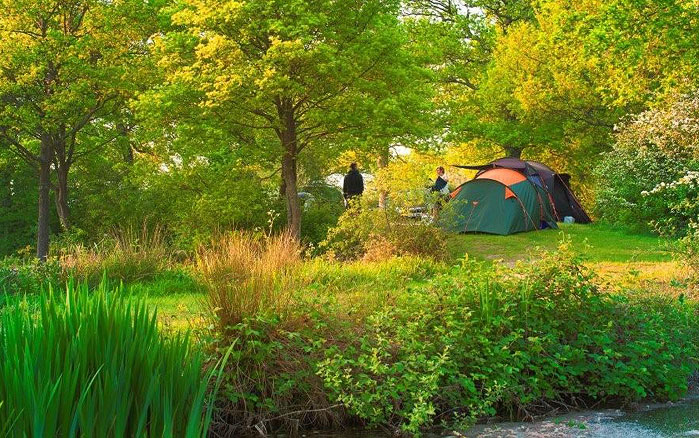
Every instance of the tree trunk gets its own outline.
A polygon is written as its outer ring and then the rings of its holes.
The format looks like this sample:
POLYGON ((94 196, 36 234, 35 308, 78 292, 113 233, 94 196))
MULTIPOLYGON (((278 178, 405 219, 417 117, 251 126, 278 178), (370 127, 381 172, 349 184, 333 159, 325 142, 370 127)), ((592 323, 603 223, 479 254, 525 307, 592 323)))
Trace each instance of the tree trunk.
POLYGON ((296 159, 291 151, 286 151, 282 160, 282 175, 284 182, 284 186, 287 211, 287 224, 290 231, 296 238, 299 238, 301 225, 301 208, 298 195, 296 164, 296 159))
POLYGON ((524 148, 520 147, 509 146, 505 146, 503 147, 507 155, 507 157, 521 159, 521 155, 524 148))
MULTIPOLYGON (((388 164, 390 151, 388 146, 379 151, 379 155, 377 159, 377 168, 381 169, 385 168, 388 164)), ((387 195, 388 193, 385 189, 380 191, 379 196, 379 208, 384 209, 386 208, 387 195)))
POLYGON ((297 178, 297 156, 298 150, 296 124, 292 103, 288 101, 282 101, 278 106, 278 112, 284 127, 279 134, 282 145, 283 152, 282 163, 282 170, 283 188, 286 200, 287 214, 287 226, 292 235, 298 239, 300 237, 301 225, 301 207, 298 195, 297 178))
POLYGON ((50 171, 53 153, 53 145, 52 140, 47 136, 43 136, 41 143, 41 148, 39 156, 39 188, 38 211, 37 255, 37 257, 40 261, 45 262, 48 255, 49 249, 50 227, 49 229, 50 211, 50 171))
POLYGON ((68 231, 70 228, 68 198, 68 179, 69 167, 64 164, 59 164, 56 169, 57 177, 56 196, 55 200, 58 214, 61 226, 64 231, 68 231))

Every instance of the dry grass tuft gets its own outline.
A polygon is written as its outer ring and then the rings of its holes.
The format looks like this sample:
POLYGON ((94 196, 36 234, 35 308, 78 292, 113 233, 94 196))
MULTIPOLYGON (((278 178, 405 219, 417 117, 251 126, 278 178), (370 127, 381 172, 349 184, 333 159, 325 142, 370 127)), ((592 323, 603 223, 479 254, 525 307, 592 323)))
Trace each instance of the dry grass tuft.
POLYGON ((114 230, 110 236, 98 244, 88 248, 82 245, 75 245, 62 249, 60 255, 60 262, 65 275, 88 281, 92 283, 99 282, 105 271, 110 278, 130 282, 140 281, 150 279, 156 275, 170 264, 170 257, 163 228, 159 227, 150 228, 145 225, 140 228, 128 227, 114 230))
POLYGON ((259 237, 243 232, 234 232, 224 236, 213 243, 211 247, 201 247, 197 253, 196 267, 202 281, 207 288, 206 305, 216 317, 221 329, 225 330, 243 321, 244 317, 252 317, 264 311, 271 312, 282 317, 288 313, 293 293, 303 283, 297 271, 301 263, 301 246, 291 233, 285 232, 273 236, 259 237))

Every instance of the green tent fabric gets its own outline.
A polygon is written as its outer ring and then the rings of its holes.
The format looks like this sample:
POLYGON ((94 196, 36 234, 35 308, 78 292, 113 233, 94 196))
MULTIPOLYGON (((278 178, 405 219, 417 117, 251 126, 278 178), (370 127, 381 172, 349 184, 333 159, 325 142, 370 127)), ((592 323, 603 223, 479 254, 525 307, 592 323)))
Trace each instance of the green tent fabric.
POLYGON ((544 228, 557 228, 549 196, 545 191, 528 180, 509 185, 490 179, 474 179, 464 184, 454 192, 453 197, 447 205, 440 216, 440 222, 443 228, 452 232, 478 232, 505 235, 544 228))

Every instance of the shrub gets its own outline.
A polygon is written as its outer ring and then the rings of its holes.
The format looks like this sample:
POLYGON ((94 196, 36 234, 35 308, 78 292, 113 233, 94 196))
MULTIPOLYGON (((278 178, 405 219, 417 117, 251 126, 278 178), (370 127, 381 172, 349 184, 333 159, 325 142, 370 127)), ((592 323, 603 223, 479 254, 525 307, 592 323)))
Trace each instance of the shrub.
MULTIPOLYGON (((275 315, 262 314, 252 317, 246 317, 244 321, 228 329, 225 336, 217 340, 222 351, 234 343, 234 350, 231 354, 230 366, 226 369, 218 403, 220 416, 215 418, 212 427, 213 434, 236 436, 257 433, 265 435, 281 428, 294 432, 300 429, 323 429, 347 425, 347 419, 338 403, 331 401, 321 379, 315 372, 315 366, 322 357, 321 327, 310 323, 308 328, 289 329, 289 323, 275 315)), ((330 337, 345 336, 346 329, 326 334, 330 337)))
POLYGON ((558 254, 546 256, 535 266, 522 266, 510 275, 474 262, 466 262, 457 272, 437 277, 429 287, 408 289, 393 306, 374 312, 356 340, 346 345, 327 346, 325 359, 318 364, 318 371, 333 399, 339 402, 351 413, 374 425, 382 425, 405 432, 415 433, 438 417, 446 421, 462 421, 499 413, 516 418, 530 418, 537 413, 590 400, 636 401, 648 397, 659 399, 676 399, 685 392, 698 350, 694 340, 699 332, 694 316, 697 306, 681 302, 607 295, 598 289, 591 274, 573 257, 558 254))
POLYGON ((649 192, 643 192, 644 196, 660 199, 667 207, 669 214, 655 218, 650 222, 658 233, 664 236, 677 237, 682 237, 693 233, 695 227, 699 225, 699 171, 687 171, 685 175, 669 183, 662 182, 649 192))
POLYGON ((342 194, 338 188, 321 183, 317 183, 304 187, 302 190, 312 196, 304 202, 302 217, 302 222, 301 237, 303 242, 313 245, 317 245, 326 238, 328 230, 336 225, 339 218, 344 211, 344 202, 342 194))
POLYGON ((393 209, 372 209, 362 205, 347 210, 340 218, 337 226, 329 230, 327 238, 319 247, 330 257, 339 260, 351 260, 364 258, 368 261, 374 261, 381 260, 395 256, 424 256, 439 260, 446 259, 446 238, 444 233, 438 228, 424 221, 405 218, 393 209))
POLYGON ((589 269, 565 245, 558 252, 539 255, 535 264, 522 264, 510 269, 484 262, 464 261, 456 268, 410 256, 377 263, 340 263, 318 260, 303 265, 300 271, 303 285, 291 308, 247 315, 238 323, 217 334, 216 345, 223 348, 234 343, 233 361, 226 373, 219 421, 213 427, 214 433, 257 429, 265 434, 279 428, 314 428, 359 423, 404 433, 417 433, 439 421, 459 426, 484 416, 497 414, 521 419, 563 408, 601 401, 619 404, 645 399, 677 399, 686 391, 688 378, 697 364, 699 329, 697 303, 684 299, 607 294, 589 269))
POLYGON ((677 253, 681 262, 687 267, 690 273, 690 279, 695 285, 699 285, 699 223, 690 225, 690 230, 686 236, 679 240, 677 247, 677 253))
POLYGON ((604 156, 596 170, 598 188, 596 209, 601 219, 614 223, 627 225, 637 229, 658 229, 666 235, 684 236, 690 219, 695 218, 699 209, 699 192, 697 188, 697 177, 699 170, 699 128, 696 121, 699 116, 699 91, 690 94, 671 96, 663 106, 645 112, 627 121, 618 132, 613 150, 604 156))
POLYGON ((35 293, 40 291, 50 285, 56 285, 60 283, 61 270, 57 259, 49 259, 46 263, 42 263, 33 258, 28 260, 16 258, 6 258, 0 261, 0 293, 24 294, 35 293))
POLYGON ((444 266, 430 260, 406 257, 377 263, 332 263, 319 259, 303 263, 298 273, 303 286, 294 297, 294 306, 282 315, 274 315, 271 311, 254 316, 244 316, 242 322, 230 327, 223 333, 217 333, 216 345, 224 347, 234 344, 229 368, 226 372, 219 401, 221 417, 215 418, 212 428, 214 433, 258 432, 271 432, 281 428, 293 431, 299 429, 338 427, 350 424, 355 419, 347 416, 338 401, 332 401, 320 376, 316 373, 317 365, 324 357, 326 346, 352 342, 362 328, 365 317, 390 303, 390 296, 400 293, 403 286, 445 270, 444 266))
POLYGON ((202 356, 191 348, 187 334, 165 339, 159 332, 155 314, 147 310, 143 301, 132 301, 124 297, 121 288, 112 289, 103 283, 97 291, 89 291, 87 286, 69 283, 65 293, 50 292, 40 298, 40 312, 36 316, 21 306, 3 312, 0 318, 0 423, 9 426, 9 437, 34 436, 92 436, 107 437, 146 436, 159 437, 166 436, 206 437, 210 413, 204 412, 207 379, 202 376, 202 356))
POLYGON ((301 249, 298 242, 290 232, 284 232, 277 235, 260 237, 246 232, 233 232, 213 242, 211 247, 203 247, 198 250, 196 263, 197 271, 207 290, 206 303, 216 319, 219 331, 223 332, 240 323, 247 317, 253 317, 265 311, 278 315, 285 315, 291 300, 291 295, 298 284, 299 278, 296 274, 296 270, 301 260, 301 249))

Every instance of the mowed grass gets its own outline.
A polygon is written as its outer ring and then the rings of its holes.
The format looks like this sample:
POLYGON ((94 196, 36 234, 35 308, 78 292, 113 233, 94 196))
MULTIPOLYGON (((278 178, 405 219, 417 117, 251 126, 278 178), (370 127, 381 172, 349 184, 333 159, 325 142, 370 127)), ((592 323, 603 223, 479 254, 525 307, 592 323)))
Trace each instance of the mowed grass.
POLYGON ((534 258, 543 251, 555 250, 564 236, 569 236, 574 249, 584 256, 586 260, 593 263, 598 262, 627 263, 635 262, 644 263, 655 263, 670 262, 672 258, 668 241, 650 234, 634 234, 625 230, 597 224, 559 224, 560 230, 548 230, 534 231, 504 236, 484 234, 463 234, 451 236, 448 241, 448 250, 451 257, 458 258, 466 255, 481 260, 501 260, 508 263, 534 258))
POLYGON ((526 262, 536 260, 542 252, 555 250, 563 238, 568 239, 573 250, 583 256, 586 265, 597 274, 599 283, 605 284, 606 290, 643 290, 650 293, 677 296, 681 295, 696 296, 696 290, 687 288, 689 273, 687 267, 673 259, 672 247, 673 242, 651 234, 640 234, 602 224, 559 224, 560 229, 535 231, 504 236, 481 234, 465 234, 449 236, 447 248, 452 258, 468 257, 489 262, 501 261, 507 266, 513 266, 518 262, 526 262))

